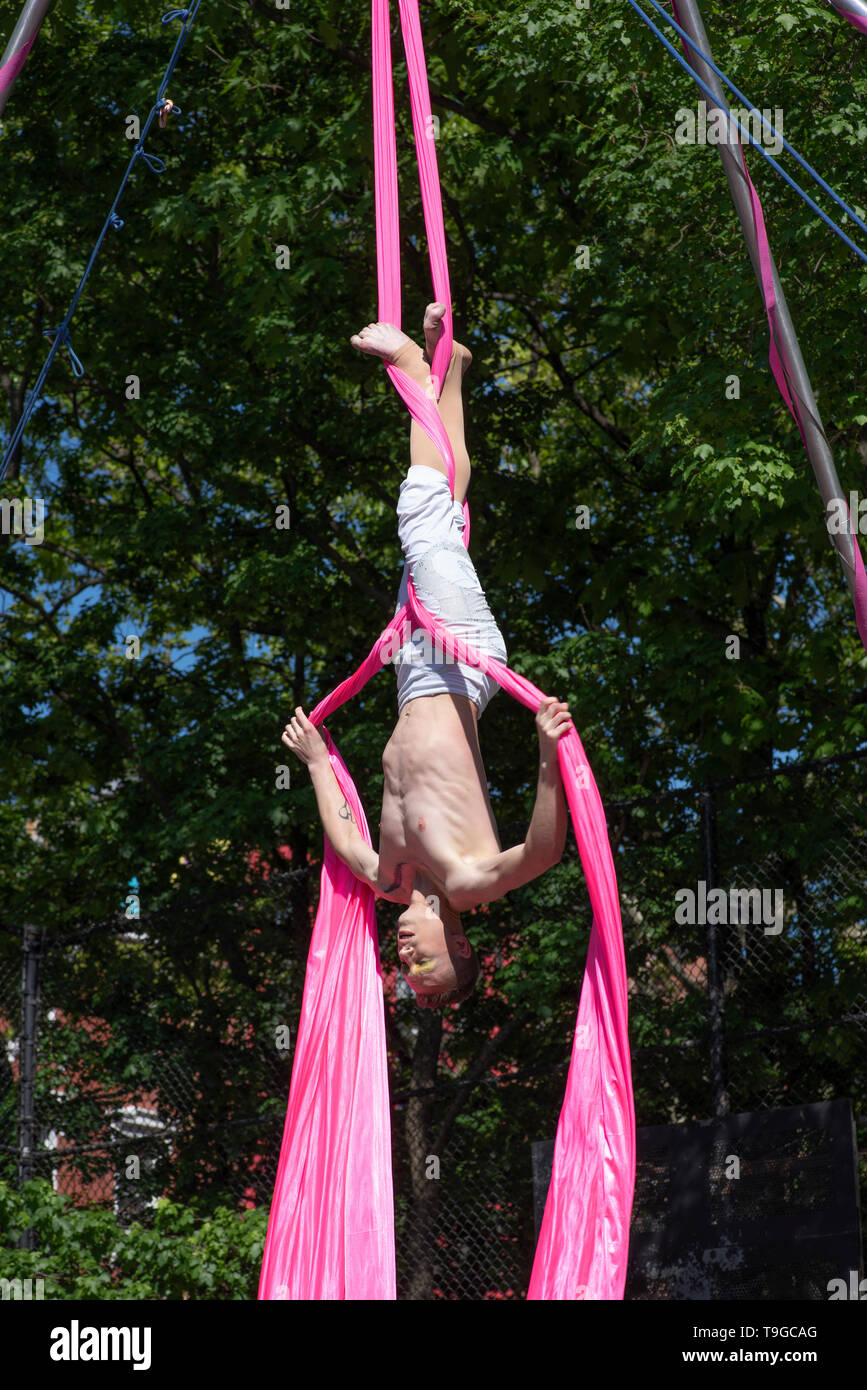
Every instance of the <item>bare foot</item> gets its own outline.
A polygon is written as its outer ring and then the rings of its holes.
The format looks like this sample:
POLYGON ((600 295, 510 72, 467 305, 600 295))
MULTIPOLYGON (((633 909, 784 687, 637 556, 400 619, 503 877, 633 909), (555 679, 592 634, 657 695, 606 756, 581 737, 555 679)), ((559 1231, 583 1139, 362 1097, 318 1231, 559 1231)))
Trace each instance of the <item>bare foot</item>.
POLYGON ((429 365, 432 361, 435 349, 443 330, 442 321, 446 311, 446 306, 441 303, 433 302, 428 305, 425 311, 423 325, 426 348, 425 358, 429 365))
POLYGON ((376 322, 368 325, 350 338, 351 345, 357 349, 370 355, 378 356, 388 363, 393 363, 407 346, 417 347, 408 336, 392 323, 376 322))
MULTIPOLYGON (((443 330, 442 321, 446 311, 446 306, 441 303, 433 302, 426 307, 423 326, 426 345, 425 360, 428 365, 432 364, 435 349, 443 330)), ((472 355, 466 347, 454 341, 452 352, 453 360, 456 355, 460 358, 462 376, 466 373, 472 361, 472 355)))

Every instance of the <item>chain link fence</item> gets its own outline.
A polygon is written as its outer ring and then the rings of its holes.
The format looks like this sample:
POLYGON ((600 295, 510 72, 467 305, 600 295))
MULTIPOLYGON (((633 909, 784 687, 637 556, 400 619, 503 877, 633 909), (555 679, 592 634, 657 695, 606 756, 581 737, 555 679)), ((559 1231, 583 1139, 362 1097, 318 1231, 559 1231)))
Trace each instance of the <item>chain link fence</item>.
POLYGON ((622 812, 618 870, 622 893, 633 1018, 639 1031, 634 1052, 639 1123, 669 1123, 842 1097, 852 1098, 857 1116, 867 1113, 867 805, 861 783, 862 757, 795 765, 775 774, 683 792, 676 796, 612 807, 612 821, 622 812), (642 1048, 641 1037, 650 1021, 665 1040, 642 1048))
MULTIPOLYGON (((77 1204, 113 1208, 120 1222, 145 1221, 162 1194, 203 1206, 268 1207, 274 1182, 289 1082, 314 884, 299 870, 273 876, 252 907, 237 900, 208 902, 204 920, 231 920, 231 937, 196 947, 197 973, 142 921, 116 920, 50 939, 34 928, 0 935, 0 1177, 13 1184, 41 1175, 77 1204), (213 957, 206 991, 201 988, 201 953, 213 957)), ((638 1125, 682 1124, 748 1111, 851 1098, 865 1152, 867 1105, 867 802, 861 786, 863 758, 852 756, 788 766, 778 772, 607 805, 621 896, 629 984, 633 1070, 638 1125)), ((445 1020, 398 996, 388 1011, 399 1296, 403 1299, 521 1299, 526 1293, 535 1242, 530 1145, 554 1136, 567 1071, 581 970, 571 974, 548 1018, 520 1016, 503 997, 481 995, 445 1020)), ((589 934, 589 911, 574 856, 551 873, 547 909, 570 923, 578 942, 589 934)))

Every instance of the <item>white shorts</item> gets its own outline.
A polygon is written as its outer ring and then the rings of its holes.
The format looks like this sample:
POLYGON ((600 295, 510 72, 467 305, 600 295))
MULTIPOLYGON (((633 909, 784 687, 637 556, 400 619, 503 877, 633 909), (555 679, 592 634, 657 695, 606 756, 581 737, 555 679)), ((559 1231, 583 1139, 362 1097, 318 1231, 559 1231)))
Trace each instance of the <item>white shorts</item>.
POLYGON ((454 661, 425 629, 413 628, 395 657, 399 712, 410 699, 447 692, 472 698, 482 712, 500 686, 485 670, 486 658, 492 656, 505 663, 507 656, 505 643, 491 613, 472 562, 462 540, 464 525, 462 505, 453 501, 446 476, 426 465, 411 465, 401 486, 397 508, 398 532, 406 563, 398 597, 398 609, 407 601, 407 573, 411 574, 420 602, 455 636, 463 639, 481 655, 481 666, 471 666, 454 661))

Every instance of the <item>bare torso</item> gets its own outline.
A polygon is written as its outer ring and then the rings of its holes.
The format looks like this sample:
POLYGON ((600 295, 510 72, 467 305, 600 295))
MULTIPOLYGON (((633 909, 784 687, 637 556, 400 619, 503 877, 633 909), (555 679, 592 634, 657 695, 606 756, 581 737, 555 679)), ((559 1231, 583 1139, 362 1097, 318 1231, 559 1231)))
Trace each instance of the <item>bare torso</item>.
POLYGON ((456 883, 462 866, 501 850, 490 802, 478 737, 476 708, 468 697, 441 694, 413 699, 402 710, 382 758, 384 777, 379 853, 381 877, 390 884, 400 881, 409 890, 416 870, 426 873, 448 899, 450 886, 456 883))

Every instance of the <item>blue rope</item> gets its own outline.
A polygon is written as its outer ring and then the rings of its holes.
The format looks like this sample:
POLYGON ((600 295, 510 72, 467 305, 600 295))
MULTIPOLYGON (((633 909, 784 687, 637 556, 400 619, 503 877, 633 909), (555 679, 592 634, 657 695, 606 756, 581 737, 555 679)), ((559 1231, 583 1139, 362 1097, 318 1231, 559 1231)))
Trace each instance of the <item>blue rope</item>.
MULTIPOLYGON (((867 265, 867 255, 817 204, 776 161, 739 121, 735 121, 738 129, 784 180, 863 262, 867 265)), ((629 4, 702 90, 709 96, 714 104, 724 111, 729 121, 733 119, 727 105, 719 100, 686 59, 682 57, 655 24, 651 18, 643 12, 635 0, 628 0, 629 4)))
POLYGON ((703 61, 751 112, 759 115, 763 125, 782 145, 811 176, 814 180, 847 214, 863 231, 867 233, 867 224, 859 216, 834 190, 765 117, 720 69, 710 57, 701 51, 695 42, 673 17, 668 14, 656 0, 646 0, 678 33, 693 51, 695 55, 703 61))
POLYGON ((81 378, 86 372, 70 342, 69 325, 108 229, 120 230, 125 226, 116 209, 137 160, 141 158, 154 173, 163 173, 165 162, 144 150, 144 143, 154 119, 167 105, 178 115, 182 114, 179 107, 165 99, 166 88, 173 74, 191 26, 197 15, 202 0, 193 0, 189 8, 173 8, 161 17, 163 25, 179 18, 183 23, 153 106, 133 151, 119 187, 64 319, 55 329, 45 330, 45 336, 53 337, 53 342, 34 386, 28 394, 22 414, 12 434, 0 467, 0 482, 4 477, 14 452, 21 440, 31 417, 41 403, 41 391, 60 345, 66 346, 74 375, 81 378))

